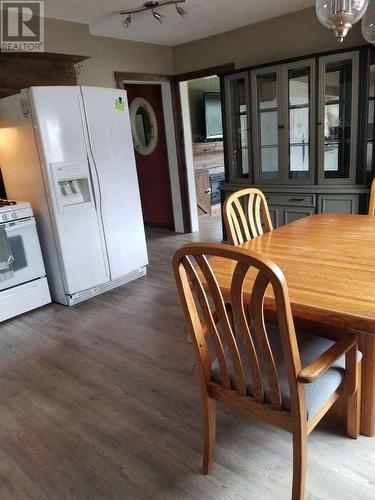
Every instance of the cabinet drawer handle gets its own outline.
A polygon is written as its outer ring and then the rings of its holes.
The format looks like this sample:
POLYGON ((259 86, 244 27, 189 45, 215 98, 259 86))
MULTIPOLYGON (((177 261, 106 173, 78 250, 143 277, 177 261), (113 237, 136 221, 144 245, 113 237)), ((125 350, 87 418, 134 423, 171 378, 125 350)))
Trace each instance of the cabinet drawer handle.
POLYGON ((293 202, 302 202, 306 199, 302 198, 291 198, 290 201, 293 202))

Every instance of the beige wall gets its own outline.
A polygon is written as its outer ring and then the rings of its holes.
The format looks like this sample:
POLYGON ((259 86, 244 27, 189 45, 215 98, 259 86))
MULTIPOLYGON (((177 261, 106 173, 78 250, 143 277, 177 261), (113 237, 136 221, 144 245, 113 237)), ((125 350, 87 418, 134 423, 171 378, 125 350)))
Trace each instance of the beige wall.
POLYGON ((46 52, 66 53, 90 56, 89 60, 85 61, 80 76, 79 83, 86 85, 106 86, 111 87, 115 86, 114 71, 159 73, 166 74, 182 73, 217 65, 234 62, 237 68, 270 62, 286 58, 322 51, 333 50, 363 44, 359 23, 352 29, 344 43, 340 46, 335 40, 333 34, 320 25, 312 8, 244 27, 239 29, 172 48, 149 44, 90 35, 87 25, 46 18, 45 34, 46 52))
POLYGON ((83 67, 80 74, 79 83, 83 85, 90 85, 108 87, 116 87, 114 76, 114 71, 161 73, 170 74, 174 72, 172 49, 168 47, 162 47, 157 45, 126 41, 117 39, 94 36, 90 35, 87 25, 51 19, 46 19, 45 32, 45 51, 50 52, 91 56, 91 58, 83 63, 83 67))
POLYGON ((314 7, 294 13, 251 25, 232 31, 175 47, 173 53, 176 73, 183 73, 218 65, 234 62, 237 68, 271 62, 296 56, 301 56, 316 52, 332 50, 364 44, 365 42, 360 33, 360 22, 353 27, 343 45, 336 42, 334 35, 322 26, 317 20, 314 7))

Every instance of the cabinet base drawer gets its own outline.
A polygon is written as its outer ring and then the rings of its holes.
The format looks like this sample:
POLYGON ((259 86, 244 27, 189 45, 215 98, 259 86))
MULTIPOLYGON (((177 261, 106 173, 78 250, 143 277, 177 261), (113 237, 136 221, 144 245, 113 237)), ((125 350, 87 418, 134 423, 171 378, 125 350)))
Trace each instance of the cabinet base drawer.
POLYGON ((316 198, 315 194, 301 194, 303 195, 295 194, 271 193, 266 193, 266 198, 269 205, 278 205, 293 206, 312 207, 316 207, 316 198))

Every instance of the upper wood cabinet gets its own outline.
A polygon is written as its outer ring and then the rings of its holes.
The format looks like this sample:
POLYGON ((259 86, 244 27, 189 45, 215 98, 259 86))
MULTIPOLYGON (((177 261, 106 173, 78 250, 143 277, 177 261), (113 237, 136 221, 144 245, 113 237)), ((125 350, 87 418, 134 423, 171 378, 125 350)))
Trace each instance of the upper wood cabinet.
MULTIPOLYGON (((359 50, 348 52, 306 59, 250 70, 225 77, 225 102, 227 159, 230 181, 234 183, 245 181, 260 185, 325 185, 356 184, 358 118, 359 50)), ((371 98, 369 103, 368 148, 368 158, 372 156, 375 86, 375 63, 372 77, 371 98)))

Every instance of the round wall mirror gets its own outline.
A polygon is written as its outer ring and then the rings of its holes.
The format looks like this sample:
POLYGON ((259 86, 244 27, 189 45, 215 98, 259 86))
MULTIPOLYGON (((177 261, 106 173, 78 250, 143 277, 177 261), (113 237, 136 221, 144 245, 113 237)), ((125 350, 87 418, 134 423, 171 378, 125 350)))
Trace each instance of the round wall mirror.
POLYGON ((149 155, 155 150, 158 139, 158 129, 156 115, 152 105, 145 99, 141 97, 136 97, 130 104, 130 117, 134 146, 137 152, 142 155, 149 155))

